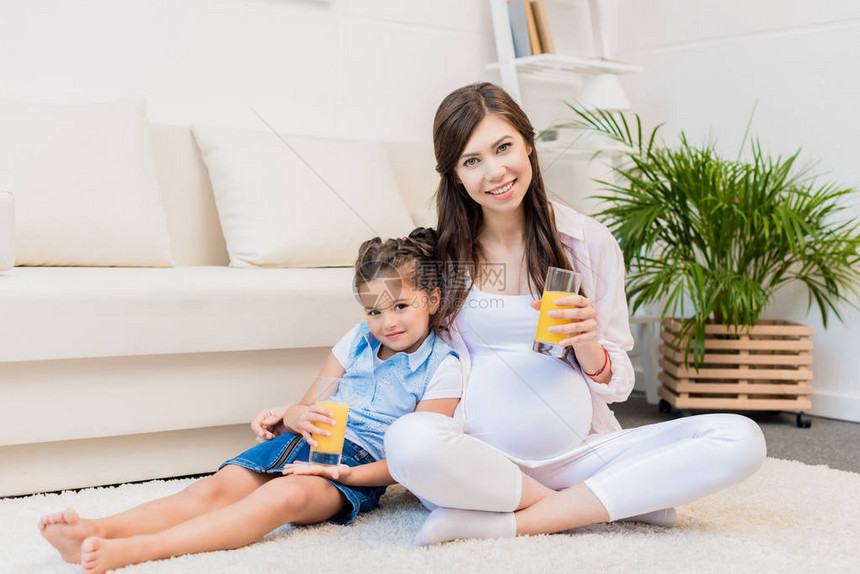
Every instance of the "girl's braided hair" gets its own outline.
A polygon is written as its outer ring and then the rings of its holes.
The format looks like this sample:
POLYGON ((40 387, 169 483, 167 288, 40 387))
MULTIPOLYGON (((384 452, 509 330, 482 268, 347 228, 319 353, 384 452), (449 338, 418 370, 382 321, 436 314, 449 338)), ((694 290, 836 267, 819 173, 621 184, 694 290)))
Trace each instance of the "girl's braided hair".
MULTIPOLYGON (((366 284, 378 278, 394 278, 405 282, 413 288, 427 295, 427 305, 432 301, 432 297, 442 296, 442 276, 437 253, 437 234, 433 228, 420 227, 415 229, 406 238, 393 238, 383 241, 379 236, 363 242, 359 249, 359 253, 355 263, 354 291, 357 295, 366 284), (439 294, 433 293, 438 288, 439 294)), ((440 313, 434 313, 430 319, 430 327, 435 331, 439 329, 440 313)))

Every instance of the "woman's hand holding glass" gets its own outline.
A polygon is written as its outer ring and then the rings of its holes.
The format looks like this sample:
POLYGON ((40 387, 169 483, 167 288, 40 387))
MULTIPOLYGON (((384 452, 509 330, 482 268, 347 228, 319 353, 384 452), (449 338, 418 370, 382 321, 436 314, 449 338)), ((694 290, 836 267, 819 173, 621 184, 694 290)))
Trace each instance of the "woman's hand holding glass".
MULTIPOLYGON (((550 333, 562 333, 566 336, 559 344, 563 346, 571 346, 575 348, 582 345, 597 340, 597 312, 592 306, 590 299, 578 294, 573 294, 553 300, 556 305, 569 308, 552 310, 548 312, 550 317, 558 319, 565 319, 571 322, 562 325, 549 327, 550 333)), ((539 311, 542 304, 540 300, 531 301, 531 306, 539 311)))

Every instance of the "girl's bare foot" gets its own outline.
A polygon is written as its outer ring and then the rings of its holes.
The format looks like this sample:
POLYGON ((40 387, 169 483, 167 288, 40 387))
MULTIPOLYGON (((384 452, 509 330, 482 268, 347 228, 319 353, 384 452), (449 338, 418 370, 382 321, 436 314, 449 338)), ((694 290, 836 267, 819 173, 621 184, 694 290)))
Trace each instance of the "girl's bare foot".
POLYGON ((92 536, 84 541, 81 547, 81 563, 84 574, 103 574, 108 571, 145 560, 134 558, 132 549, 135 545, 131 539, 105 539, 92 536))
POLYGON ((108 571, 149 560, 153 556, 145 556, 144 550, 139 537, 123 538, 100 538, 96 536, 89 536, 81 546, 81 564, 84 574, 103 574, 108 571))
POLYGON ((43 516, 39 522, 39 528, 43 537, 58 550, 64 560, 70 563, 81 563, 81 545, 84 540, 95 533, 87 520, 82 520, 74 509, 69 508, 62 512, 43 516))

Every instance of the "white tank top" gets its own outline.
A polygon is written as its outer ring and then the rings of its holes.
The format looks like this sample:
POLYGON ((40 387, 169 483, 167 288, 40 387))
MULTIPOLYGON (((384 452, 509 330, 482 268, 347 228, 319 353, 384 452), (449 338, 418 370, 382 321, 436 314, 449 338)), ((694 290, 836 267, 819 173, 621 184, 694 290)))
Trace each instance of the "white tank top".
POLYGON ((465 420, 469 434, 496 447, 514 459, 523 462, 548 460, 579 446, 586 436, 591 424, 592 406, 590 393, 581 373, 559 359, 536 353, 532 349, 538 314, 530 305, 532 295, 502 295, 483 292, 473 286, 456 320, 471 358, 471 368, 464 395, 455 417, 465 420))

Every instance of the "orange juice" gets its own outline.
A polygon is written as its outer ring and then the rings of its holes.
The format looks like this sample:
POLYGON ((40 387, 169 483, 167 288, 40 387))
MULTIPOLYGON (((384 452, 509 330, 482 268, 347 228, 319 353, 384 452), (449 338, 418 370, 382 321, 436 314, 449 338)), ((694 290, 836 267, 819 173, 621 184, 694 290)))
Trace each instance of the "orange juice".
POLYGON ((548 311, 558 309, 566 309, 571 308, 554 305, 553 300, 571 295, 571 293, 556 291, 545 291, 542 297, 539 318, 535 336, 535 340, 556 345, 566 338, 567 334, 561 333, 550 333, 547 329, 551 326, 563 325, 569 323, 568 319, 551 318, 547 315, 548 311))
POLYGON ((342 451, 349 408, 349 404, 345 402, 333 401, 317 401, 316 404, 332 412, 332 417, 336 422, 335 427, 318 422, 312 423, 318 428, 331 431, 332 436, 313 435, 314 439, 318 442, 318 446, 310 450, 310 462, 321 464, 335 465, 339 464, 342 451))

